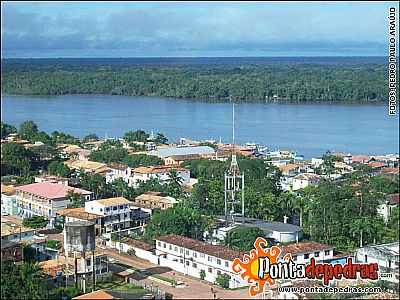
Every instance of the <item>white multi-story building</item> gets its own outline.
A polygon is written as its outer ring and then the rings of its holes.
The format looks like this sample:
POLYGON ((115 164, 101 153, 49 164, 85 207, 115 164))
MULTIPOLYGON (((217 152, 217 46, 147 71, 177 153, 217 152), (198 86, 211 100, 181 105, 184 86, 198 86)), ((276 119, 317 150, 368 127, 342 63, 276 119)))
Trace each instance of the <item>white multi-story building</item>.
POLYGON ((176 171, 178 175, 182 180, 182 184, 188 184, 190 181, 190 170, 181 167, 169 166, 153 166, 149 167, 140 167, 133 169, 132 175, 129 179, 129 186, 137 186, 141 182, 145 182, 153 178, 158 178, 161 183, 167 182, 170 178, 170 173, 172 170, 176 171))
POLYGON ((106 183, 111 183, 117 179, 121 179, 125 182, 129 184, 129 180, 132 174, 132 170, 128 165, 122 164, 117 164, 116 163, 108 165, 108 170, 106 174, 106 183))
POLYGON ((82 189, 75 188, 61 184, 45 182, 41 183, 35 183, 16 187, 16 197, 18 208, 18 214, 24 218, 28 218, 34 216, 43 216, 49 219, 50 226, 53 226, 57 211, 67 208, 67 206, 72 203, 68 198, 68 192, 73 192, 81 195, 85 201, 89 201, 93 199, 93 193, 82 189))
POLYGON ((313 167, 317 167, 316 168, 321 166, 324 162, 324 161, 321 157, 315 158, 313 157, 311 161, 311 165, 312 163, 313 167))
POLYGON ((150 212, 138 207, 132 206, 132 202, 122 197, 118 197, 114 198, 102 199, 85 203, 85 214, 96 215, 100 217, 97 222, 100 227, 102 233, 108 234, 114 232, 120 232, 125 233, 139 227, 143 228, 144 225, 148 220, 150 216, 150 212))
POLYGON ((310 185, 315 185, 319 183, 321 179, 321 178, 319 175, 311 173, 304 173, 302 174, 297 175, 293 178, 292 185, 292 190, 294 191, 305 188, 306 187, 310 185))
POLYGON ((222 246, 213 245, 200 241, 182 236, 174 235, 168 235, 156 239, 156 255, 159 256, 159 264, 170 268, 174 270, 194 277, 201 278, 211 283, 215 283, 218 276, 222 274, 230 275, 229 288, 235 288, 248 285, 240 276, 232 271, 232 263, 235 258, 241 258, 241 253, 222 246))
POLYGON ((397 283, 399 283, 399 241, 387 244, 375 245, 363 247, 358 249, 355 256, 356 262, 365 263, 377 263, 379 267, 379 271, 385 273, 390 273, 393 275, 381 278, 385 280, 397 283))
POLYGON ((16 198, 15 189, 13 186, 9 186, 1 185, 1 212, 2 216, 13 215, 17 215, 18 211, 17 203, 16 198))
POLYGON ((130 210, 129 206, 130 202, 126 199, 122 197, 118 197, 116 198, 101 199, 99 200, 85 203, 85 210, 86 212, 102 216, 104 221, 105 233, 110 232, 121 230, 128 228, 130 228, 130 220, 131 222, 130 214, 130 210))

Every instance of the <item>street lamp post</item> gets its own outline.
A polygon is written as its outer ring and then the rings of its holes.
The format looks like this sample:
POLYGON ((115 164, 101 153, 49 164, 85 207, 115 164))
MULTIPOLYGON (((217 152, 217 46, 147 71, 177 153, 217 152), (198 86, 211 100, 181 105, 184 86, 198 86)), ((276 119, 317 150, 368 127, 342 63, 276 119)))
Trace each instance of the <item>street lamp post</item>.
POLYGON ((213 295, 213 299, 216 299, 216 296, 217 292, 213 289, 215 288, 211 287, 211 292, 213 295))

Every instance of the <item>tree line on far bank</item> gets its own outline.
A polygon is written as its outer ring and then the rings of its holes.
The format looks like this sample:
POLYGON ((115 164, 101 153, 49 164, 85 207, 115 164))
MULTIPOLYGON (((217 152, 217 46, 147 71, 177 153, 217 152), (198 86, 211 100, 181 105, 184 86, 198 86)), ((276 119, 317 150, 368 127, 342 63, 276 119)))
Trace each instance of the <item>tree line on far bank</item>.
POLYGON ((227 65, 223 66, 205 65, 199 67, 187 65, 165 66, 97 65, 37 64, 5 62, 2 77, 2 92, 10 94, 42 95, 97 94, 141 96, 159 96, 194 99, 200 99, 206 101, 228 101, 232 99, 238 102, 280 101, 297 102, 379 102, 386 101, 388 89, 386 84, 387 66, 383 64, 372 63, 368 64, 291 64, 269 65, 227 65))

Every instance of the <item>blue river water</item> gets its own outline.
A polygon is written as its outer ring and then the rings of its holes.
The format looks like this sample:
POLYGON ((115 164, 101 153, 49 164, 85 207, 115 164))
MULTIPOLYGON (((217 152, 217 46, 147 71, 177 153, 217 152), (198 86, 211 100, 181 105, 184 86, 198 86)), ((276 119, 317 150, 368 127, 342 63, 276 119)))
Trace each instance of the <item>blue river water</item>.
MULTIPOLYGON (((220 139, 224 142, 231 142, 232 114, 232 106, 228 103, 211 103, 169 98, 96 95, 40 96, 24 96, 2 95, 2 121, 17 126, 25 120, 32 120, 37 123, 40 129, 50 133, 55 130, 65 132, 80 137, 90 133, 95 133, 100 137, 118 137, 130 130, 142 129, 146 131, 162 132, 172 141, 176 141, 181 137, 196 139, 220 139)), ((386 105, 314 104, 260 104, 239 104, 235 106, 236 120, 236 129, 235 138, 238 143, 255 142, 267 146, 272 149, 287 149, 294 150, 308 158, 321 155, 328 150, 350 152, 354 154, 376 154, 399 153, 399 117, 389 117, 386 105)))

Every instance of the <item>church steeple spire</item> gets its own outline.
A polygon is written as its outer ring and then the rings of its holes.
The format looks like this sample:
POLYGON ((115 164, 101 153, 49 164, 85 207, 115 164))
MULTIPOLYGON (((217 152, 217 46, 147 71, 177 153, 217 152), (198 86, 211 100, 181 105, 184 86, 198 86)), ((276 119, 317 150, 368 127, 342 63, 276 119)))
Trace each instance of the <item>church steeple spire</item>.
POLYGON ((237 160, 235 149, 235 105, 232 101, 232 136, 231 159, 231 163, 227 173, 225 173, 225 183, 224 196, 225 202, 225 216, 226 226, 230 223, 235 223, 234 217, 238 216, 242 217, 242 222, 244 222, 244 174, 241 174, 237 160))

